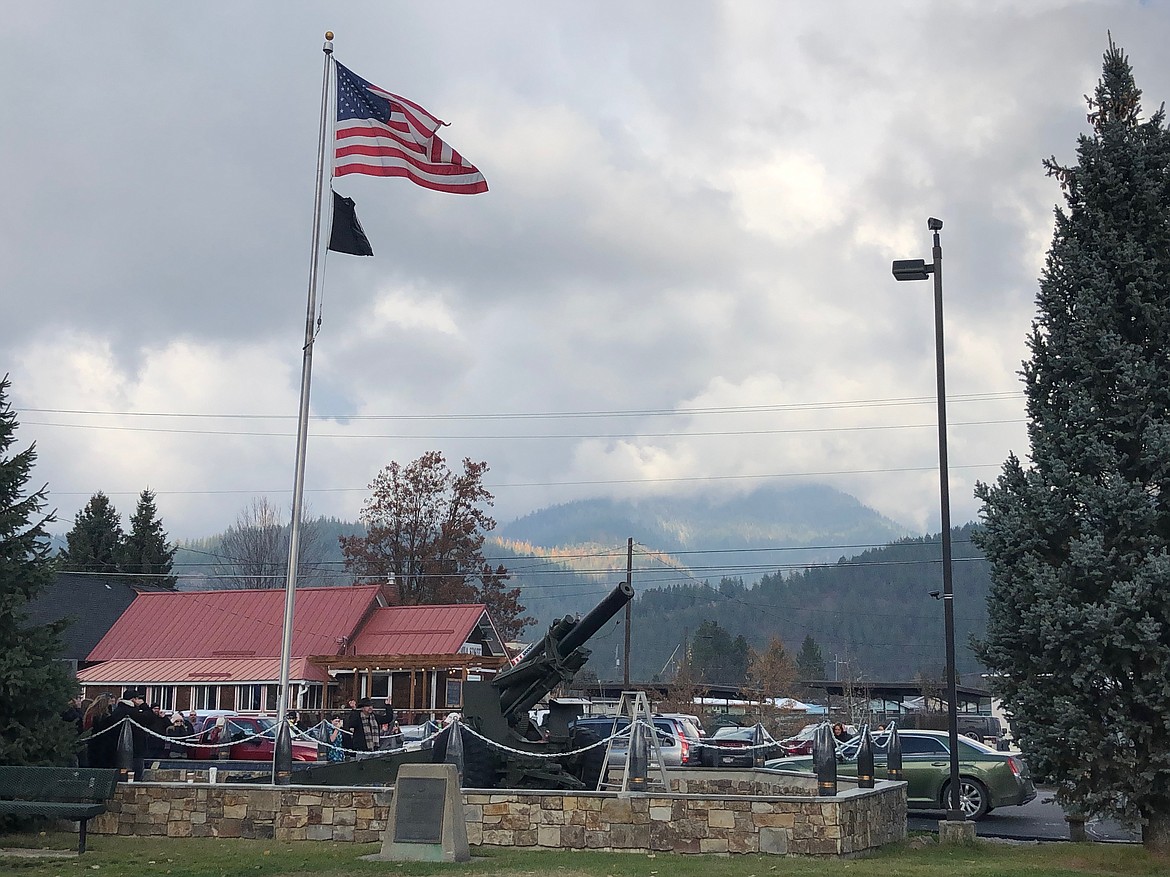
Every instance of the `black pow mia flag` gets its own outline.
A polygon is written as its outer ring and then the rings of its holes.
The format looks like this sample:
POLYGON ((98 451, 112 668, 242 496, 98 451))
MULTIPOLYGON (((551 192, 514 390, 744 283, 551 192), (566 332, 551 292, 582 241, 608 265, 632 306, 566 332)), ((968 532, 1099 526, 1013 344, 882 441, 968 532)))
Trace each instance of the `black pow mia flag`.
POLYGON ((343 197, 333 191, 333 216, 331 233, 328 249, 337 252, 361 256, 373 256, 373 250, 357 218, 353 199, 343 197))

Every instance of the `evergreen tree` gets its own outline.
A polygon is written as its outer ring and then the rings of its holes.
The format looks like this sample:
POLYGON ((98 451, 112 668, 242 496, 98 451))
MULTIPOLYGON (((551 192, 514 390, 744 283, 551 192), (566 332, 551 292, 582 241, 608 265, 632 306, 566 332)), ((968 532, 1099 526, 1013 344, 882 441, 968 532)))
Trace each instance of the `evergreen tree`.
POLYGON ((7 453, 16 440, 17 419, 7 400, 8 378, 0 378, 0 641, 5 645, 0 651, 0 764, 67 764, 75 753, 76 728, 59 717, 76 688, 65 663, 58 659, 61 651, 59 634, 64 624, 28 625, 27 603, 52 579, 55 570, 49 556, 49 539, 44 527, 55 519, 50 515, 42 515, 46 490, 25 494, 36 454, 33 446, 11 456, 7 453))
POLYGON ((978 650, 1011 714, 1033 773, 1058 785, 1058 801, 1088 814, 1118 814, 1141 820, 1146 847, 1170 852, 1170 222, 1170 138, 1161 109, 1142 122, 1140 98, 1127 57, 1110 40, 1101 79, 1089 104, 1092 133, 1079 137, 1075 167, 1046 162, 1049 173, 1059 179, 1067 206, 1057 211, 1055 233, 1039 286, 1038 313, 1028 340, 1032 358, 1023 367, 1031 449, 1028 467, 1011 454, 995 484, 978 486, 986 526, 975 534, 993 569, 987 633, 978 650))
POLYGON ((744 682, 751 656, 750 646, 742 635, 732 638, 729 632, 716 622, 708 620, 701 624, 695 635, 688 662, 697 678, 707 682, 726 684, 738 684, 744 682))
POLYGON ((174 589, 177 579, 171 574, 175 549, 169 542, 156 508, 154 492, 145 488, 140 495, 135 512, 130 522, 130 531, 122 544, 120 567, 123 572, 136 574, 135 582, 149 584, 174 589))
POLYGON ((819 645, 811 635, 806 635, 796 659, 797 672, 800 679, 808 681, 819 681, 826 679, 825 661, 819 645))
POLYGON ((82 511, 77 514, 73 528, 66 534, 67 546, 60 559, 62 569, 77 572, 117 573, 121 560, 124 538, 119 516, 106 495, 100 491, 93 495, 82 511))

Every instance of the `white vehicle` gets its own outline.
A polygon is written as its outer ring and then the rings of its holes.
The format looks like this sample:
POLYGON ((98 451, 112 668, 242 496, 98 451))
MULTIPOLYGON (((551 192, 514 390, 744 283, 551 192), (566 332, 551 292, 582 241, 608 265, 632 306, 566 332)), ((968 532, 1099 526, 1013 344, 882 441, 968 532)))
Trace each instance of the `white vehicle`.
POLYGON ((668 718, 679 718, 688 721, 698 732, 701 737, 707 736, 702 724, 698 716, 692 714, 674 713, 662 713, 661 716, 668 718))

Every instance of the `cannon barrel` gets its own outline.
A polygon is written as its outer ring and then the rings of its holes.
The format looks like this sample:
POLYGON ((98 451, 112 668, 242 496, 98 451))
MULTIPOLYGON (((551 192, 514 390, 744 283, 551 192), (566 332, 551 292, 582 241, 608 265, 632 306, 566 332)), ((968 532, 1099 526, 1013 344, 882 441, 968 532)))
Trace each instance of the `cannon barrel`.
POLYGON ((623 580, 602 601, 576 623, 572 629, 560 642, 557 649, 562 656, 566 656, 589 640, 631 600, 634 594, 632 586, 623 580))
POLYGON ((566 616, 553 624, 543 640, 526 651, 515 665, 499 673, 490 683, 498 690, 501 711, 512 724, 561 683, 569 681, 586 661, 590 653, 582 646, 629 602, 634 592, 629 582, 621 582, 585 616, 578 620, 566 616))

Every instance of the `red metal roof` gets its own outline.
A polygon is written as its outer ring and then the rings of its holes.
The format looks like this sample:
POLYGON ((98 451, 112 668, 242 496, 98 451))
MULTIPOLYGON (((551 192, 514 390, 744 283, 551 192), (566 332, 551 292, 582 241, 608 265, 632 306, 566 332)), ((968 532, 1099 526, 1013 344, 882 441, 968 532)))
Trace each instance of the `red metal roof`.
MULTIPOLYGON (((285 591, 281 590, 245 590, 140 593, 88 656, 89 661, 145 660, 171 658, 208 658, 220 661, 280 657, 283 636, 285 591)), ((346 642, 353 639, 362 620, 376 605, 379 586, 303 588, 296 591, 291 656, 332 655, 343 653, 346 642)))
POLYGON ((458 653, 484 615, 487 607, 483 604, 460 604, 454 605, 397 606, 375 609, 353 643, 353 653, 359 655, 441 655, 458 653))
MULTIPOLYGON (((270 683, 280 677, 280 657, 246 659, 201 658, 191 659, 113 660, 79 671, 77 677, 82 683, 119 685, 162 684, 181 683, 195 685, 270 683)), ((303 658, 294 658, 290 663, 290 681, 328 682, 328 672, 303 658)))

